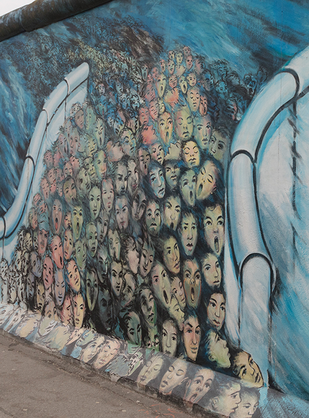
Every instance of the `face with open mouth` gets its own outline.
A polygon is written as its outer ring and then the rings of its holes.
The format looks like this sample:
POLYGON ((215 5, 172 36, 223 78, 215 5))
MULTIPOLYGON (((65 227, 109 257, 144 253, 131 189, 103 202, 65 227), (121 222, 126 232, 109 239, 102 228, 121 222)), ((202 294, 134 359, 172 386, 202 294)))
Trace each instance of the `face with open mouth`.
POLYGON ((183 270, 183 280, 185 293, 186 295, 187 305, 193 308, 197 308, 199 304, 201 295, 201 276, 200 269, 198 263, 196 259, 188 259, 184 261, 183 270))
POLYGON ((187 357, 192 361, 196 361, 197 356, 199 347, 201 335, 201 331, 199 321, 196 316, 190 316, 184 321, 183 334, 183 340, 187 357))
POLYGON ((83 223, 83 210, 82 206, 74 206, 72 212, 72 223, 73 235, 74 241, 77 241, 80 237, 82 229, 83 223))
POLYGON ((182 359, 176 359, 172 364, 164 375, 161 381, 159 388, 159 392, 163 394, 163 395, 167 395, 172 393, 173 389, 182 383, 185 377, 188 367, 188 363, 182 359))
POLYGON ((85 302, 82 295, 80 294, 76 294, 78 295, 73 296, 72 301, 73 305, 74 321, 74 326, 77 328, 81 328, 82 326, 86 310, 85 302))
POLYGON ((171 229, 175 231, 176 231, 180 219, 181 211, 181 203, 180 198, 178 195, 172 196, 174 195, 167 197, 164 203, 163 217, 163 221, 166 226, 171 229))
POLYGON ((217 257, 220 256, 224 245, 224 220, 222 211, 222 207, 219 205, 212 207, 206 207, 204 214, 204 233, 205 239, 208 245, 217 257))
POLYGON ((139 162, 139 166, 141 175, 143 176, 147 175, 148 171, 148 166, 150 162, 150 154, 148 150, 148 149, 141 147, 143 148, 139 148, 138 154, 139 162))
POLYGON ((192 406, 192 404, 198 403, 206 394, 209 390, 211 386, 214 379, 214 372, 210 369, 202 368, 196 372, 192 380, 189 381, 186 387, 186 393, 185 391, 184 401, 187 406, 192 406))
POLYGON ((158 94, 158 95, 161 99, 164 95, 166 87, 166 77, 162 72, 158 77, 156 81, 156 86, 158 94))
POLYGON ((173 320, 169 319, 165 321, 164 322, 162 328, 162 352, 170 356, 175 357, 177 349, 178 339, 178 332, 177 327, 174 322, 173 320))
POLYGON ((173 127, 173 121, 170 113, 166 112, 163 113, 163 114, 159 116, 158 121, 158 128, 160 136, 164 143, 167 144, 169 143, 172 137, 173 127))
POLYGON ((184 201, 187 205, 192 207, 195 205, 196 195, 195 188, 196 190, 196 176, 195 172, 191 169, 189 169, 183 173, 179 180, 180 190, 182 197, 184 201))
POLYGON ((203 257, 202 262, 202 271, 204 279, 206 283, 211 289, 215 289, 220 287, 222 278, 222 273, 220 264, 216 255, 211 253, 208 253, 203 257))
POLYGON ((257 363, 255 362, 250 354, 244 351, 240 351, 235 357, 233 363, 233 373, 241 379, 247 382, 254 387, 261 387, 265 384, 259 367, 257 363))
POLYGON ((53 227, 56 234, 59 234, 60 232, 61 227, 62 223, 62 205, 59 199, 55 199, 53 205, 52 209, 52 213, 53 227))
POLYGON ((180 271, 180 253, 178 244, 175 237, 171 236, 165 240, 163 244, 163 259, 166 266, 169 271, 173 274, 178 274, 180 271))
POLYGON ((152 287, 155 295, 164 307, 168 309, 170 304, 171 292, 171 287, 169 278, 167 273, 164 267, 160 262, 156 262, 154 266, 151 271, 152 287))
POLYGON ((111 264, 110 279, 112 291, 117 298, 120 297, 121 292, 123 287, 123 271, 121 262, 118 262, 114 260, 111 264))
POLYGON ((178 137, 181 141, 185 141, 190 139, 192 135, 193 131, 193 120, 192 115, 190 109, 186 106, 182 106, 176 113, 176 123, 175 130, 178 137))
POLYGON ((200 169, 199 173, 197 177, 196 188, 196 200, 204 200, 208 198, 215 192, 217 185, 218 172, 217 168, 213 162, 209 160, 207 160, 200 169))
POLYGON ((207 321, 211 327, 219 331, 221 330, 225 319, 225 314, 226 308, 225 299, 222 293, 213 293, 210 298, 207 307, 207 321))
POLYGON ((67 273, 69 284, 73 291, 75 292, 79 292, 80 290, 80 274, 77 266, 74 260, 72 259, 68 262, 67 267, 67 273))
POLYGON ((183 160, 185 164, 188 168, 192 168, 200 165, 200 152, 196 142, 192 140, 188 140, 183 146, 183 160))
POLYGON ((54 235, 51 242, 51 246, 52 258, 57 267, 57 268, 62 269, 64 265, 64 261, 63 248, 61 239, 58 235, 54 235))
POLYGON ((179 233, 182 245, 184 251, 187 256, 192 256, 195 250, 198 236, 198 224, 196 219, 193 213, 188 212, 183 214, 182 219, 180 224, 179 233))
POLYGON ((97 230, 95 224, 92 222, 91 222, 87 224, 86 229, 86 238, 87 248, 89 253, 91 257, 95 257, 97 250, 98 243, 97 238, 97 230))

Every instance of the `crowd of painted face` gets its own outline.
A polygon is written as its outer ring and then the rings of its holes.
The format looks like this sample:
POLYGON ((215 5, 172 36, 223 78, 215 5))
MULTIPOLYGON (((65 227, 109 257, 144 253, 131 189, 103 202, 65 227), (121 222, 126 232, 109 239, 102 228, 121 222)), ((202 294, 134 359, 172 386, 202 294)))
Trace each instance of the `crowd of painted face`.
POLYGON ((141 78, 131 80, 124 67, 121 74, 105 75, 92 91, 91 101, 72 104, 69 117, 65 120, 53 145, 44 155, 45 170, 40 181, 40 190, 34 195, 27 226, 20 231, 13 261, 7 268, 8 274, 2 296, 12 303, 18 302, 49 317, 77 327, 89 327, 165 353, 171 356, 182 356, 192 362, 198 361, 219 369, 229 369, 243 379, 258 386, 263 386, 263 377, 248 353, 240 352, 232 359, 225 333, 225 302, 223 268, 225 214, 224 209, 224 176, 231 137, 241 114, 241 106, 246 107, 248 99, 246 89, 224 61, 207 64, 186 46, 169 52, 157 64, 141 66, 141 78))

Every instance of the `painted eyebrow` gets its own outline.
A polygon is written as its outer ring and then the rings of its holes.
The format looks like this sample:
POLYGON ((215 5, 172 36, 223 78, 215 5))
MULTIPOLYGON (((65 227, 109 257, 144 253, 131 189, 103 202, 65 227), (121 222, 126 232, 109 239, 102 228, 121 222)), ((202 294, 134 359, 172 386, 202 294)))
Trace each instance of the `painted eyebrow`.
POLYGON ((217 220, 222 219, 223 219, 223 216, 221 215, 219 215, 217 219, 217 220))
POLYGON ((210 300, 210 301, 214 301, 217 305, 217 300, 211 297, 210 300))

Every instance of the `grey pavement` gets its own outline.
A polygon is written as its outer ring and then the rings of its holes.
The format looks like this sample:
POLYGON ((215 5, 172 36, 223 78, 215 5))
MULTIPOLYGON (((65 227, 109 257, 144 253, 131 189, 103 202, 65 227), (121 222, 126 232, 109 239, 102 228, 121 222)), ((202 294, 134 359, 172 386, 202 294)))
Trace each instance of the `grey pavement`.
POLYGON ((114 418, 121 417, 126 418, 157 417, 178 418, 193 417, 182 409, 157 399, 138 392, 120 383, 113 383, 107 378, 92 371, 75 360, 46 352, 22 340, 16 338, 1 330, 0 335, 0 418, 12 417, 17 418, 90 418, 95 417, 114 418))

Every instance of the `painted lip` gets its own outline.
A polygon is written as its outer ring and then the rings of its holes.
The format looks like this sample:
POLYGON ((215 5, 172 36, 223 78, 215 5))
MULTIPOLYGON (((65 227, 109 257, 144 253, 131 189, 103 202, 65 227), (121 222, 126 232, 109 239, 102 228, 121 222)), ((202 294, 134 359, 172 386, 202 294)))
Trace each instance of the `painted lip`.
POLYGON ((174 269, 178 270, 180 267, 180 261, 179 261, 174 265, 174 269))
POLYGON ((219 240, 218 236, 215 236, 214 239, 214 246, 216 253, 219 253, 219 240))

